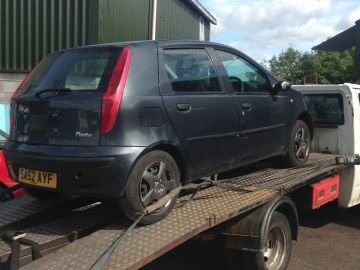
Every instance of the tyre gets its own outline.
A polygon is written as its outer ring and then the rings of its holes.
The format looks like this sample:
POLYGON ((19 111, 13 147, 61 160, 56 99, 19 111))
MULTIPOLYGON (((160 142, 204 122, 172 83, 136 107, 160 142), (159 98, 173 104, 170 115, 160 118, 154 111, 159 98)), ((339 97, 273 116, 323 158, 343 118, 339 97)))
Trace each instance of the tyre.
POLYGON ((302 166, 305 164, 309 156, 311 140, 311 136, 309 128, 305 122, 301 120, 297 120, 292 130, 291 135, 288 146, 288 151, 285 157, 285 161, 286 165, 295 167, 302 166))
POLYGON ((32 197, 37 199, 44 200, 48 199, 55 198, 59 197, 61 195, 59 193, 43 190, 30 187, 26 186, 22 186, 26 194, 32 197))
MULTIPOLYGON (((138 219, 146 207, 159 200, 171 191, 180 185, 180 173, 177 165, 174 159, 166 152, 156 150, 148 153, 143 156, 137 161, 130 174, 126 185, 124 195, 119 200, 119 204, 122 211, 129 219, 134 220, 138 219)), ((162 219, 170 213, 176 201, 177 197, 172 199, 163 207, 150 214, 146 215, 140 222, 142 224, 152 224, 162 219)))
POLYGON ((270 222, 265 243, 264 244, 264 252, 257 252, 233 250, 227 250, 226 259, 229 269, 254 270, 286 270, 289 262, 292 246, 292 236, 290 224, 285 216, 278 212, 274 212, 270 222))

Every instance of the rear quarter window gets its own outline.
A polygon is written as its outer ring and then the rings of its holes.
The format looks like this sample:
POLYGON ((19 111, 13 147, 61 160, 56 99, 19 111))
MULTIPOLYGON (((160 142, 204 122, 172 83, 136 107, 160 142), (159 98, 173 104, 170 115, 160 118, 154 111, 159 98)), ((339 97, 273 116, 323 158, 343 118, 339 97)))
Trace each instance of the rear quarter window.
POLYGON ((307 96, 313 105, 316 112, 316 116, 317 118, 316 123, 318 126, 327 125, 344 125, 344 111, 343 96, 340 94, 309 94, 305 96, 307 96))

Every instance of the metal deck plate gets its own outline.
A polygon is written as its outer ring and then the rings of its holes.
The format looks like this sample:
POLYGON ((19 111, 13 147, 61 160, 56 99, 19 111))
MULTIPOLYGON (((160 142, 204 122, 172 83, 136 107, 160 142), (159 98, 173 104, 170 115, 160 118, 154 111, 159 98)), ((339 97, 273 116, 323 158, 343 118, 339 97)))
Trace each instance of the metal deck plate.
MULTIPOLYGON (((21 230, 26 233, 26 238, 39 243, 42 254, 44 254, 53 249, 67 244, 102 227, 114 222, 114 215, 112 205, 111 206, 104 204, 94 204, 90 206, 78 208, 79 204, 75 204, 73 210, 69 210, 66 216, 61 217, 62 215, 50 222, 45 222, 36 226, 21 230)), ((10 244, 0 239, 0 264, 8 261, 11 254, 10 244)), ((21 245, 20 260, 21 265, 22 265, 31 261, 31 248, 27 246, 21 245)), ((16 231, 18 230, 9 229, 7 231, 16 231)), ((0 232, 5 233, 2 229, 0 232)), ((22 226, 26 227, 26 223, 22 226)))
POLYGON ((4 203, 0 203, 0 230, 2 230, 7 226, 15 222, 19 222, 21 220, 39 213, 46 210, 54 207, 63 203, 67 201, 68 199, 61 198, 57 199, 49 200, 45 202, 43 201, 37 200, 29 196, 25 196, 24 198, 12 200, 4 203))
MULTIPOLYGON (((177 206, 167 218, 155 224, 136 228, 114 253, 106 267, 108 269, 138 269, 170 250, 200 233, 248 210, 268 202, 280 194, 284 194, 314 181, 319 176, 340 170, 343 166, 318 166, 322 162, 334 159, 334 155, 312 154, 307 166, 301 168, 283 169, 263 169, 255 173, 231 179, 230 182, 241 187, 252 187, 258 190, 250 192, 240 192, 226 191, 217 187, 208 188, 198 193, 195 199, 183 207, 179 207, 183 198, 179 199, 177 206)), ((97 259, 126 228, 129 224, 114 224, 98 231, 67 246, 49 255, 23 267, 23 269, 89 269, 97 259)))

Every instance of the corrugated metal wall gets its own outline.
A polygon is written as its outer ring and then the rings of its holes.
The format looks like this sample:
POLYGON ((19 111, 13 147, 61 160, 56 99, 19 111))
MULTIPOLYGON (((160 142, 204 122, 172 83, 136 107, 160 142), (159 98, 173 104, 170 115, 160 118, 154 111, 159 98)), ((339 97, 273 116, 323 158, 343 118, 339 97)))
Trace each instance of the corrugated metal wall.
POLYGON ((0 71, 28 71, 42 58, 47 54, 64 48, 68 48, 86 44, 88 37, 86 25, 88 18, 88 5, 95 0, 0 0, 0 71))
POLYGON ((101 0, 99 8, 99 43, 122 41, 137 40, 144 40, 149 38, 149 27, 150 5, 150 0, 101 0))
MULTIPOLYGON (((151 0, 0 0, 0 72, 27 72, 41 59, 49 53, 68 48, 90 44, 130 40, 143 40, 149 38, 151 0)), ((199 14, 183 0, 158 0, 157 33, 157 39, 199 39, 199 14)), ((205 38, 209 40, 209 21, 205 20, 205 38)))
POLYGON ((179 0, 158 0, 157 32, 156 37, 158 39, 199 39, 199 34, 200 28, 199 23, 199 14, 193 10, 190 6, 185 3, 185 1, 179 0))

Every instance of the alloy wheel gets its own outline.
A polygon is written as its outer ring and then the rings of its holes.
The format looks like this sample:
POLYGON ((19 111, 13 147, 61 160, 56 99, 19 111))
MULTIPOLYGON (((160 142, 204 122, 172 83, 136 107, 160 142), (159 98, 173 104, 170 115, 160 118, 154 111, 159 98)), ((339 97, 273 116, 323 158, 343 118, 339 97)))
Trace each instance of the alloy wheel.
POLYGON ((310 143, 310 138, 308 132, 304 129, 306 128, 299 128, 296 132, 295 136, 294 149, 296 159, 300 161, 304 161, 308 157, 309 153, 310 143))
MULTIPOLYGON (((145 207, 159 200, 167 194, 176 187, 176 182, 172 178, 173 173, 164 161, 156 161, 147 166, 142 175, 142 178, 140 182, 140 195, 141 201, 144 207, 145 207)), ((171 200, 170 201, 162 208, 166 208, 170 205, 171 200)))

